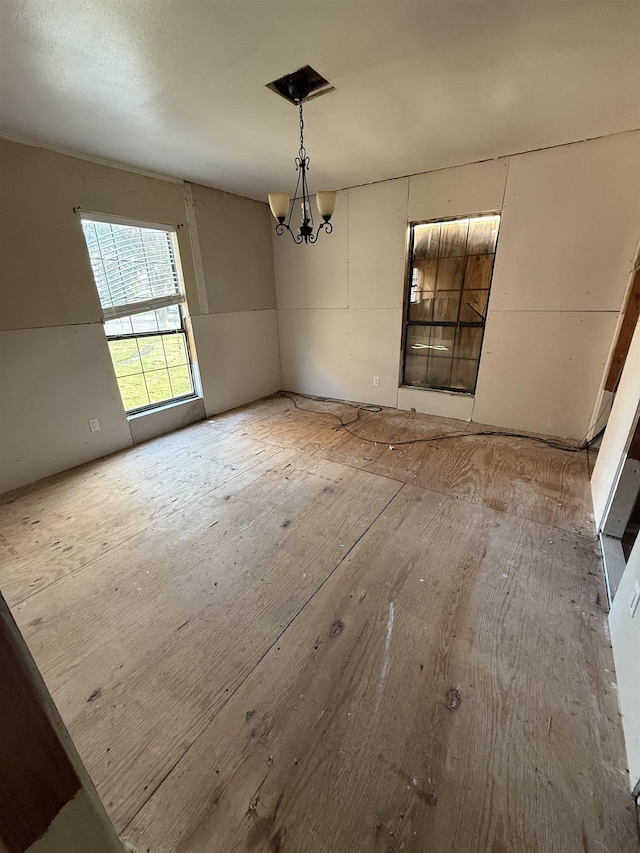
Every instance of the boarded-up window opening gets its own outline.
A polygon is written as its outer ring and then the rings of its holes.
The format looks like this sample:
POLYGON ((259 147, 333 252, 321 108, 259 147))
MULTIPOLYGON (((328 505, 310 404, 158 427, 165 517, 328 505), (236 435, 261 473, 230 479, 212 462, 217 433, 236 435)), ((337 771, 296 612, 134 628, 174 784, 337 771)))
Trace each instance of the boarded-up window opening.
POLYGON ((411 228, 407 291, 405 312, 403 383, 409 386, 466 393, 475 392, 500 220, 498 214, 412 224, 411 228))

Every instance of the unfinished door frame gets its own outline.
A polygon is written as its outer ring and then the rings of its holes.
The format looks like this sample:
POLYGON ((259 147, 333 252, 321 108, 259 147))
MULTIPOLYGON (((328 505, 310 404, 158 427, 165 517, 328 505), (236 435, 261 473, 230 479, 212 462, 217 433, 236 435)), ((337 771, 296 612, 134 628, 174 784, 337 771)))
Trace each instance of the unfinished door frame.
POLYGON ((622 539, 640 492, 640 404, 639 402, 627 442, 627 447, 620 461, 613 487, 609 496, 598 533, 601 544, 609 604, 613 601, 626 566, 626 560, 622 546, 622 539))

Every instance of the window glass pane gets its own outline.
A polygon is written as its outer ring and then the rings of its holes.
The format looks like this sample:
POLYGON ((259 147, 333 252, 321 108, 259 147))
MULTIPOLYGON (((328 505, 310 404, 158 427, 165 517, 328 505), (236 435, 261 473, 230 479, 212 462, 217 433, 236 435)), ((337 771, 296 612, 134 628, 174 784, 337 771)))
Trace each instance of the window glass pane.
POLYGON ((455 349, 454 354, 457 357, 479 359, 482 340, 482 327, 476 328, 459 328, 457 332, 455 349))
POLYGON ((462 257, 455 257, 451 258, 442 258, 438 262, 436 285, 437 290, 458 290, 462 288, 465 274, 465 259, 462 257))
MULTIPOLYGON (((136 314, 124 319, 131 324, 130 333, 142 334, 159 331, 170 331, 182 328, 182 320, 179 305, 171 306, 144 313, 136 314)), ((118 334, 118 332, 107 331, 107 334, 118 334)), ((108 326, 119 321, 109 321, 108 326)))
POLYGON ((183 327, 181 312, 181 307, 178 305, 174 305, 155 310, 155 313, 159 331, 166 331, 179 329, 183 327))
POLYGON ((489 290, 480 290, 470 291, 464 290, 462 296, 462 302, 460 312, 460 322, 466 322, 483 323, 484 319, 486 315, 489 290))
POLYGON ((442 223, 440 250, 440 257, 446 257, 461 256, 465 254, 469 219, 442 223))
POLYGON ((478 366, 478 362, 474 360, 458 359, 454 359, 451 376, 451 388, 464 391, 474 391, 477 370, 478 366))
POLYGON ((430 357, 427 372, 427 383, 431 386, 446 388, 450 386, 450 379, 452 360, 448 358, 436 358, 430 357))
POLYGON ((137 334, 143 334, 158 331, 157 312, 153 311, 134 315, 131 318, 133 332, 137 334))
POLYGON ((146 381, 148 390, 150 403, 155 403, 168 400, 173 396, 167 368, 145 373, 144 377, 146 381))
POLYGON ((434 322, 457 322, 460 300, 460 291, 438 291, 434 300, 433 319, 434 322))
POLYGON ((171 366, 176 365, 183 365, 188 363, 185 338, 184 334, 170 335, 162 336, 165 352, 167 365, 171 366))
POLYGON ((423 294, 421 301, 410 305, 409 310, 409 321, 420 321, 425 322, 433 320, 433 310, 434 298, 433 294, 423 294))
POLYGON ((431 326, 427 328, 431 331, 429 342, 429 355, 438 358, 449 358, 453 357, 456 338, 456 327, 431 326))
POLYGON ((425 259, 434 258, 438 257, 441 228, 441 223, 414 225, 414 246, 413 253, 414 259, 425 259))
POLYGON ((151 337, 138 337, 138 342, 143 369, 145 372, 164 367, 166 367, 166 359, 162 340, 162 336, 155 336, 151 337))
POLYGON ((143 407, 149 404, 149 397, 147 392, 147 388, 143 374, 140 373, 135 375, 120 377, 118 383, 124 406, 127 411, 143 407))
POLYGON ((416 326, 411 326, 407 329, 406 352, 404 378, 406 384, 420 384, 425 383, 430 340, 430 327, 416 326))
POLYGON ((158 229, 87 220, 81 221, 89 253, 90 260, 102 307, 106 309, 160 297, 178 295, 180 291, 171 233, 158 229))
POLYGON ((109 347, 116 375, 118 377, 134 374, 142 372, 142 366, 139 355, 138 347, 136 339, 131 339, 127 340, 121 340, 109 341, 109 347))
POLYGON ((476 255, 474 256, 469 256, 466 261, 466 270, 464 282, 465 289, 489 289, 494 256, 492 255, 476 255))
POLYGON ((169 373, 173 396, 187 395, 193 392, 191 372, 188 366, 169 367, 169 373))
POLYGON ((412 269, 412 275, 409 298, 409 319, 416 321, 432 320, 433 293, 435 288, 437 265, 437 260, 424 260, 415 262, 412 269))
POLYGON ((118 335, 131 334, 133 330, 131 323, 131 317, 125 317, 108 321, 105 324, 105 333, 108 337, 118 335))
POLYGON ((490 216, 488 217, 478 217, 470 220, 467 254, 471 255, 476 254, 486 254, 495 252, 498 229, 499 216, 490 216))

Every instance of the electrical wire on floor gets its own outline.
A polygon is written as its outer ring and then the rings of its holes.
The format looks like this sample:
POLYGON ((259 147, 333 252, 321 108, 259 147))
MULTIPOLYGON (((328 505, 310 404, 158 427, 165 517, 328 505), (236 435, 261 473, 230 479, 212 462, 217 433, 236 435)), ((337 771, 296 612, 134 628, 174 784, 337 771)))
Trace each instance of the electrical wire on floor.
POLYGON ((333 429, 343 430, 359 440, 374 444, 385 444, 393 448, 408 445, 460 438, 469 438, 481 436, 487 436, 517 438, 531 441, 545 445, 558 450, 574 453, 588 451, 601 437, 604 433, 606 425, 595 435, 587 441, 588 432, 578 444, 569 444, 555 439, 502 430, 481 430, 473 432, 445 433, 407 440, 379 439, 374 439, 363 436, 348 428, 352 425, 359 422, 361 412, 375 414, 383 411, 383 407, 372 405, 351 403, 322 397, 279 391, 278 395, 290 399, 296 409, 319 415, 328 415, 335 418, 340 422, 333 429), (348 421, 344 421, 341 416, 334 412, 307 408, 299 404, 296 397, 300 397, 307 400, 338 405, 347 406, 356 410, 356 417, 348 421))

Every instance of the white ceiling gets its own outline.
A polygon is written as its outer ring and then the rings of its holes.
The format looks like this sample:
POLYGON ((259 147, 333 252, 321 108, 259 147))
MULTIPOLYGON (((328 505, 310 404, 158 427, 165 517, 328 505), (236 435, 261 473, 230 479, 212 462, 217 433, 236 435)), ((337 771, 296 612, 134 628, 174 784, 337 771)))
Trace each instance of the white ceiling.
POLYGON ((73 0, 0 0, 1 75, 0 132, 92 156, 265 199, 269 190, 292 190, 298 142, 297 109, 264 87, 267 82, 308 63, 332 82, 337 91, 310 102, 305 109, 306 141, 311 160, 310 188, 339 188, 640 127, 640 3, 611 0, 516 0, 510 3, 493 0, 373 0, 73 0))

